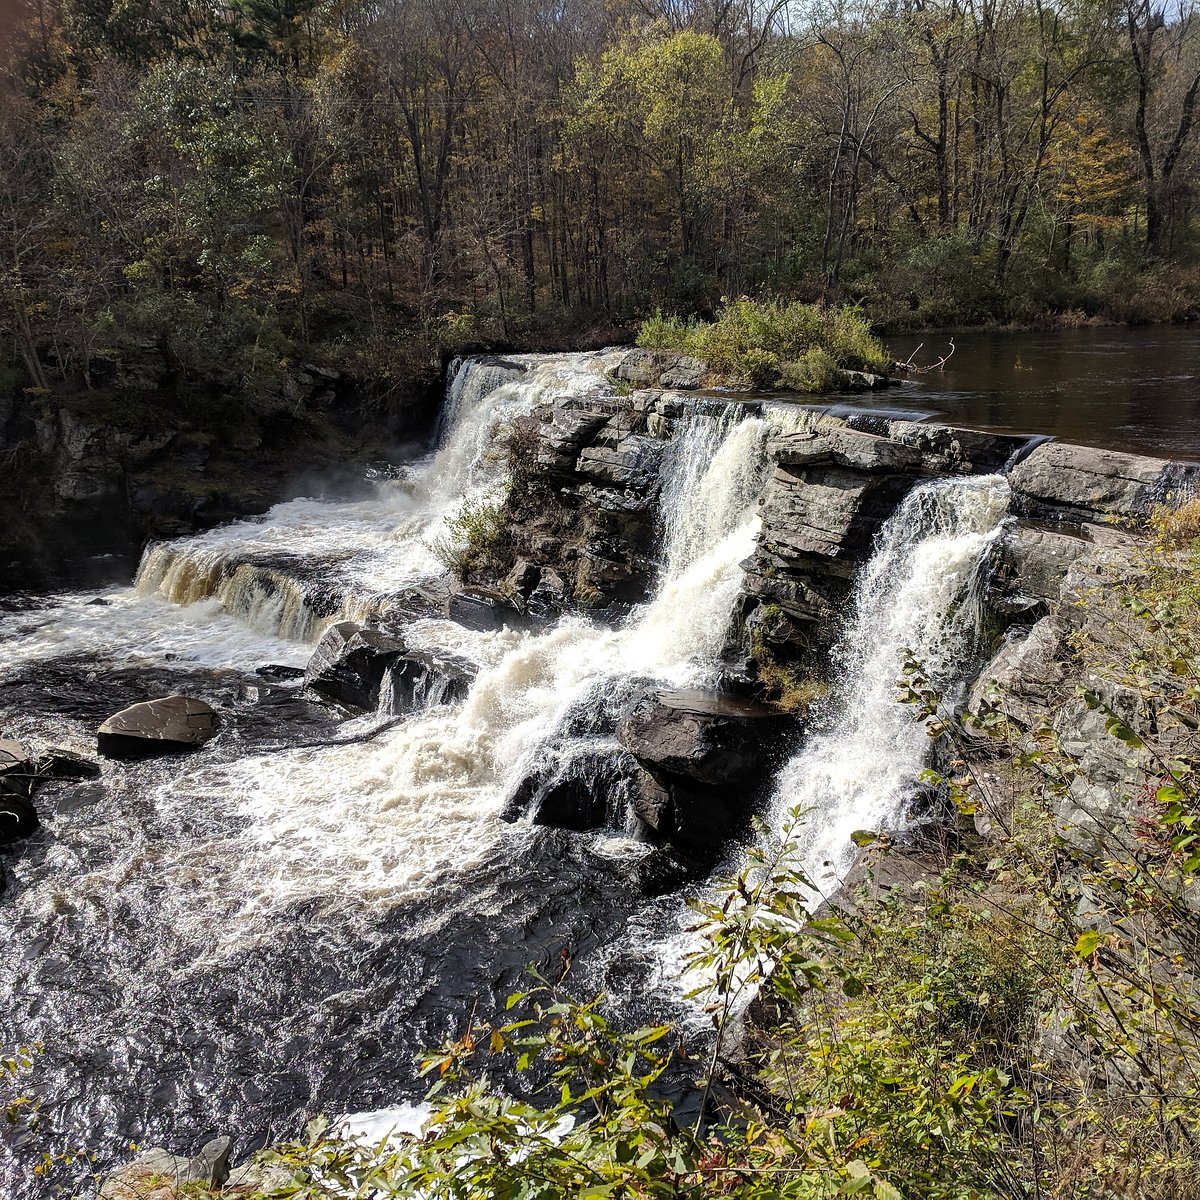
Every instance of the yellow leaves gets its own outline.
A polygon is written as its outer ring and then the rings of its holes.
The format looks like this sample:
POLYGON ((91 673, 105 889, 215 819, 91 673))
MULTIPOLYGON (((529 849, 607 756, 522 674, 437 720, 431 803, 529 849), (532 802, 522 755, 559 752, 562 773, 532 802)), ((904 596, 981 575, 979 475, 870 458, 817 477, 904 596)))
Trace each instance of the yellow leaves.
POLYGON ((1133 180, 1133 165, 1129 149, 1115 140, 1100 115, 1086 106, 1059 124, 1047 156, 1047 174, 1053 181, 1054 199, 1078 210, 1079 219, 1094 225, 1119 224, 1123 221, 1122 201, 1133 180))

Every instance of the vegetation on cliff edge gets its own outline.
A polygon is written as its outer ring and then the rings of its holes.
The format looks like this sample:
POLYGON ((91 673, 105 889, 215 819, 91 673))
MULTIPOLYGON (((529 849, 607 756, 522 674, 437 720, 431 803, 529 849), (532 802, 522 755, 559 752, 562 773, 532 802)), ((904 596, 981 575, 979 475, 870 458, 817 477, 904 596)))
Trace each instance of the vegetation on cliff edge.
POLYGON ((643 348, 676 350, 703 360, 721 379, 756 388, 826 392, 834 389, 849 370, 886 375, 891 363, 884 345, 873 335, 862 310, 849 306, 827 309, 815 305, 741 299, 722 304, 711 323, 667 316, 659 312, 641 324, 636 343, 643 348))

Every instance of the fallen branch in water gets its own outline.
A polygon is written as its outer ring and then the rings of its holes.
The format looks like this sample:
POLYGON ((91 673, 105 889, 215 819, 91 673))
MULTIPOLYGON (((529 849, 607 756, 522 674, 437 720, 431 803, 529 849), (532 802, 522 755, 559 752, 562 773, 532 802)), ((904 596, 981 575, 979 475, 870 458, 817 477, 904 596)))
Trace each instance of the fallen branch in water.
POLYGON ((954 340, 952 337, 949 341, 949 351, 941 358, 935 362, 925 367, 912 365, 912 358, 921 349, 922 343, 904 365, 906 370, 916 373, 927 373, 944 368, 945 364, 953 355, 956 349, 954 340))

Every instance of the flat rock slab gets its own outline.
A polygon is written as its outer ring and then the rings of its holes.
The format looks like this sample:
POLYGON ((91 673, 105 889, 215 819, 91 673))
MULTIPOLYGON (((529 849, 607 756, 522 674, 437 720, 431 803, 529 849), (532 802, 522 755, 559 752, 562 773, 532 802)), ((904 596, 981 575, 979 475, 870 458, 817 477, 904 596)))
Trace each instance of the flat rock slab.
POLYGON ((1053 509, 1074 510, 1092 518, 1109 514, 1120 516, 1146 516, 1156 504, 1167 500, 1173 486, 1181 486, 1194 479, 1198 468, 1165 460, 1058 442, 1049 442, 1037 447, 1010 471, 1009 481, 1015 493, 1053 509))
POLYGON ((204 701, 184 696, 171 696, 132 705, 108 718, 98 729, 99 752, 111 757, 137 757, 155 754, 183 752, 196 749, 216 735, 220 721, 215 710, 204 701))
POLYGON ((715 785, 752 782, 762 775, 769 760, 771 744, 783 739, 794 724, 789 713, 724 693, 687 690, 655 690, 638 699, 631 707, 618 732, 619 741, 648 769, 704 784, 715 785))

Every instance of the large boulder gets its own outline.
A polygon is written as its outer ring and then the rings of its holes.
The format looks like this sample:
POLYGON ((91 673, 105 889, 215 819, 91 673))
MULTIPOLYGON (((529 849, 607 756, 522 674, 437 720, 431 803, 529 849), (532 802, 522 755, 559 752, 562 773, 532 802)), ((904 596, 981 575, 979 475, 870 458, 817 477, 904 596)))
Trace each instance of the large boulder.
POLYGON ((716 847, 744 826, 772 770, 786 757, 797 729, 795 718, 772 707, 727 694, 690 690, 652 690, 633 701, 617 733, 620 741, 657 786, 639 786, 630 796, 633 812, 652 839, 689 847, 716 847))
POLYGON ((761 777, 776 757, 771 750, 788 736, 793 727, 793 717, 777 709, 733 695, 692 689, 651 691, 634 702, 618 732, 619 741, 644 765, 658 772, 711 785, 743 783, 761 777))
POLYGON ((390 713, 399 714, 444 704, 458 703, 466 699, 476 673, 476 667, 466 660, 414 650, 409 651, 393 661, 388 669, 379 694, 378 707, 390 713))
POLYGON ((1145 517, 1156 504, 1166 500, 1170 492, 1196 476, 1200 466, 1186 466, 1164 460, 1054 441, 1038 446, 1010 470, 1009 482, 1022 505, 1033 515, 1091 520, 1106 516, 1145 517))
POLYGON ((525 815, 535 824, 581 831, 604 828, 625 829, 644 792, 650 797, 663 789, 630 755, 618 748, 592 747, 586 744, 578 753, 547 754, 517 786, 505 806, 504 817, 511 821, 525 815))
POLYGON ((331 626, 321 638, 308 663, 305 674, 305 687, 339 703, 358 709, 372 710, 377 707, 382 686, 389 671, 407 650, 402 642, 381 632, 350 621, 341 621, 331 626))
POLYGON ((215 736, 219 728, 219 717, 215 710, 201 699, 176 695, 135 704, 109 717, 98 729, 98 744, 100 752, 106 756, 122 758, 191 751, 198 748, 215 736))

